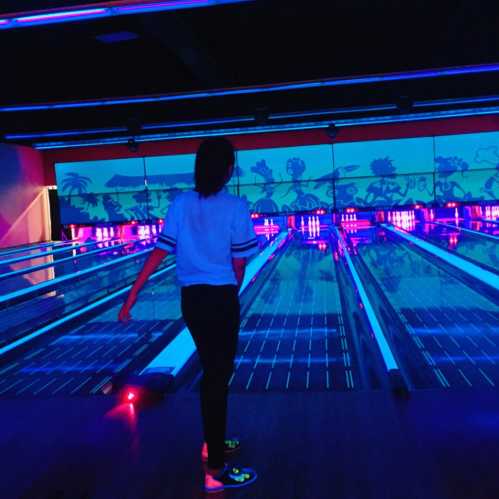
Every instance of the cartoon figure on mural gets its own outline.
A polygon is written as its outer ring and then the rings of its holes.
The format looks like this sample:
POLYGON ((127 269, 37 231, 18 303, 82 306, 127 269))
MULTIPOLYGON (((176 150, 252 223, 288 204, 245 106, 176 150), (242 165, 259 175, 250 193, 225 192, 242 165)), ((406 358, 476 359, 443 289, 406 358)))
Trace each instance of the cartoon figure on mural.
POLYGON ((409 190, 415 188, 416 184, 414 177, 401 177, 400 180, 395 179, 396 172, 396 168, 393 164, 393 160, 388 157, 373 160, 370 165, 371 170, 375 176, 380 178, 370 183, 366 189, 366 194, 364 198, 358 197, 357 202, 362 205, 385 206, 391 206, 403 203, 408 204, 413 203, 412 199, 406 199, 409 190), (400 185, 404 182, 405 186, 400 185))
POLYGON ((290 203, 290 205, 283 205, 283 211, 305 211, 318 208, 328 208, 328 204, 320 200, 319 197, 313 194, 304 192, 300 181, 303 174, 306 170, 305 162, 300 158, 294 158, 287 159, 286 168, 286 172, 291 178, 293 183, 283 197, 286 198, 290 192, 294 192, 296 196, 295 200, 290 203))
POLYGON ((251 167, 251 171, 262 177, 265 183, 260 185, 260 191, 264 196, 256 201, 251 208, 256 212, 265 213, 273 213, 279 211, 279 207, 272 198, 275 191, 275 185, 272 171, 269 167, 264 159, 257 161, 255 165, 251 167))
POLYGON ((486 168, 495 168, 496 172, 488 177, 485 181, 483 187, 479 190, 486 194, 489 198, 494 200, 498 199, 499 192, 499 148, 495 145, 490 147, 478 149, 475 156, 475 163, 481 163, 486 168))
POLYGON ((336 200, 336 207, 352 206, 355 202, 355 197, 358 192, 358 188, 356 187, 354 182, 343 183, 338 183, 339 179, 358 169, 361 165, 345 165, 347 166, 337 167, 333 169, 333 173, 327 174, 320 177, 315 181, 314 189, 318 189, 327 184, 326 197, 331 200, 331 203, 336 200))
POLYGON ((464 178, 464 172, 469 169, 469 165, 462 159, 456 156, 450 157, 443 157, 439 156, 435 158, 436 168, 438 179, 435 183, 435 197, 437 202, 444 203, 448 201, 466 201, 471 200, 473 196, 471 192, 466 192, 460 184, 455 180, 450 180, 449 177, 460 171, 463 178, 464 178))

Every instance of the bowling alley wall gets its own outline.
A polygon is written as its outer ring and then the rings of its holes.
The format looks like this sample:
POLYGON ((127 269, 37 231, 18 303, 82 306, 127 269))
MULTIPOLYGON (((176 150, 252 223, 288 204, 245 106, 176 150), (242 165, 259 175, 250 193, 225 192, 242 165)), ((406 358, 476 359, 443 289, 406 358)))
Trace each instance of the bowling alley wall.
POLYGON ((45 187, 45 179, 42 155, 31 148, 4 144, 0 144, 0 161, 2 178, 0 184, 0 247, 4 247, 50 239, 50 217, 47 191, 45 187))
MULTIPOLYGON (((289 145, 255 148, 238 147, 235 172, 228 186, 229 191, 246 199, 254 212, 268 213, 305 211, 318 208, 373 207, 386 207, 419 203, 458 201, 458 202, 499 200, 499 131, 330 143, 289 145)), ((162 218, 176 195, 193 187, 194 151, 187 154, 147 155, 125 158, 77 161, 61 161, 54 163, 63 224, 85 224, 105 221, 114 222, 162 218)))

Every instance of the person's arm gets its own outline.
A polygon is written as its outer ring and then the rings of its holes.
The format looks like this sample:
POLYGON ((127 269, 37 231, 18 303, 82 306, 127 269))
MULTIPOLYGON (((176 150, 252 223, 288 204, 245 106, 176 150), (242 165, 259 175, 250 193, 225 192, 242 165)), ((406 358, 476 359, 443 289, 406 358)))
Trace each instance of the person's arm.
POLYGON ((239 291, 243 283, 247 259, 258 251, 258 243, 248 208, 247 202, 239 199, 235 208, 234 215, 231 226, 231 250, 232 266, 239 291))
POLYGON ((246 258, 232 258, 232 265, 233 269, 237 282, 238 289, 239 291, 241 287, 244 279, 246 264, 246 258))
POLYGON ((137 299, 138 294, 145 284, 150 276, 157 268, 163 260, 168 255, 168 251, 155 247, 146 260, 125 301, 125 302, 119 312, 118 319, 123 322, 125 322, 131 319, 130 311, 137 299))

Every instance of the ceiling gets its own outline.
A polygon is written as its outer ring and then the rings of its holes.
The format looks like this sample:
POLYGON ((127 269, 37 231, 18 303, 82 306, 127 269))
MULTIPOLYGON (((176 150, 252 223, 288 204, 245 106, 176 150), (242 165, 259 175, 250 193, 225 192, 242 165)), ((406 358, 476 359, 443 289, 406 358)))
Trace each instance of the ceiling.
MULTIPOLYGON (((153 95, 320 79, 499 63, 498 2, 440 1, 421 0, 409 3, 397 0, 301 1, 258 0, 247 3, 107 18, 95 20, 0 31, 3 73, 1 82, 0 107, 26 104, 153 95)), ((168 130, 177 130, 172 123, 247 117, 240 125, 266 122, 269 115, 336 109, 337 113, 322 116, 324 120, 379 115, 387 112, 372 106, 400 106, 388 112, 406 112, 411 103, 499 95, 498 72, 494 71, 434 78, 424 78, 232 95, 182 100, 37 111, 0 112, 0 134, 8 137, 46 132, 75 132, 71 139, 141 135, 145 126, 154 131, 155 124, 170 124, 168 130)), ((43 9, 58 6, 54 1, 24 0, 23 9, 43 9)), ((461 107, 465 104, 440 102, 424 108, 435 110, 461 107)), ((19 1, 2 1, 1 14, 19 7, 19 1)), ((55 136, 48 138, 31 137, 11 140, 26 143, 54 140, 55 136)), ((192 124, 178 129, 199 129, 207 126, 192 124)), ((287 118, 277 122, 298 121, 305 118, 287 118)), ((84 1, 78 0, 65 5, 84 5, 84 1)), ((497 104, 493 97, 487 103, 474 106, 497 104)))

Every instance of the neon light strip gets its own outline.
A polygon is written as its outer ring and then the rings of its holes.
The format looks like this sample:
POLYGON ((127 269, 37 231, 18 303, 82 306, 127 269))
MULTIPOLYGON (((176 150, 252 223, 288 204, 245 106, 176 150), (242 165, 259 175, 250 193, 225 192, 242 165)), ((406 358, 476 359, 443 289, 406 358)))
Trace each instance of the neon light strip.
MULTIPOLYGON (((347 108, 337 108, 306 112, 286 113, 278 113, 269 116, 269 120, 322 116, 326 117, 330 115, 338 114, 370 112, 384 110, 392 110, 397 107, 393 105, 387 105, 383 106, 378 106, 347 108)), ((114 128, 108 128, 66 131, 43 132, 39 132, 19 134, 9 134, 5 135, 5 139, 10 140, 23 140, 28 139, 87 135, 109 133, 127 132, 127 127, 118 127, 114 128)), ((233 118, 224 118, 209 120, 200 120, 180 122, 149 124, 142 126, 142 130, 149 130, 175 128, 181 128, 195 126, 209 126, 221 124, 232 123, 255 122, 254 116, 241 116, 233 118)), ((499 101, 499 95, 493 99, 499 101)), ((456 113, 456 109, 448 112, 452 113, 456 113)), ((328 123, 321 123, 324 128, 328 123)), ((384 117, 376 117, 380 120, 384 117)), ((349 126, 346 123, 342 126, 349 126)), ((499 106, 496 111, 499 112, 499 106)))
MULTIPOLYGON (((196 348, 188 329, 186 327, 140 372, 143 374, 158 372, 166 372, 175 378, 178 374, 187 363, 196 350, 196 348)), ((284 243, 288 237, 288 233, 284 232, 279 236, 255 258, 249 263, 245 273, 245 277, 240 290, 240 294, 245 290, 268 260, 284 243)))
POLYGON ((499 95, 494 95, 490 96, 486 96, 463 98, 439 99, 440 100, 415 102, 412 107, 428 107, 436 105, 452 105, 471 104, 480 103, 495 102, 499 101, 499 95))
POLYGON ((114 16, 129 15, 152 12, 214 6, 225 4, 244 3, 255 0, 184 0, 176 1, 138 4, 127 6, 114 6, 108 2, 106 7, 89 9, 53 11, 39 14, 29 15, 23 15, 6 19, 0 19, 0 29, 10 29, 26 27, 36 25, 77 21, 85 19, 99 18, 107 16, 114 16))
MULTIPOLYGON (((48 132, 43 132, 5 135, 6 140, 13 140, 39 138, 50 137, 58 137, 71 136, 88 135, 106 133, 128 132, 126 127, 117 127, 115 128, 89 129, 85 130, 60 131, 48 132)), ((256 121, 254 117, 243 116, 238 118, 225 118, 210 120, 205 120, 182 122, 161 123, 155 124, 149 124, 142 126, 142 130, 147 130, 175 128, 181 128, 193 126, 207 126, 218 125, 228 123, 236 123, 251 122, 256 121)))
POLYGON ((498 237, 494 235, 477 231, 454 225, 441 222, 437 222, 433 221, 432 224, 440 225, 448 227, 459 230, 460 231, 468 232, 476 236, 480 237, 484 237, 492 239, 496 241, 499 241, 499 237, 498 237))
MULTIPOLYGON (((32 333, 17 340, 1 348, 0 349, 0 356, 5 354, 21 345, 26 343, 37 337, 54 329, 59 326, 80 316, 85 313, 94 309, 126 293, 131 289, 132 285, 125 286, 126 287, 112 293, 80 309, 37 330, 32 333)), ((169 266, 151 275, 150 280, 155 279, 175 267, 176 263, 169 266)))
POLYGON ((400 371, 400 368, 393 353, 389 344, 388 343, 368 297, 363 284, 352 261, 344 240, 337 227, 333 227, 343 252, 346 262, 354 281, 359 294, 360 299, 365 311, 376 341, 382 355, 385 366, 388 371, 400 371))
POLYGON ((238 95, 249 95, 254 94, 341 86, 388 82, 394 81, 444 77, 462 75, 477 74, 493 72, 499 72, 499 63, 481 65, 445 68, 430 70, 419 70, 415 71, 351 77, 339 77, 320 80, 278 84, 273 84, 231 89, 218 89, 203 91, 180 93, 176 93, 145 97, 140 97, 91 100, 79 102, 61 102, 33 105, 7 106, 0 107, 0 112, 30 111, 41 110, 75 108, 119 105, 139 103, 189 100, 238 95))
POLYGON ((14 22, 19 23, 36 23, 42 21, 60 20, 78 17, 96 16, 108 13, 108 9, 104 8, 98 9, 92 9, 69 11, 58 12, 42 14, 30 16, 26 16, 14 18, 14 22))
POLYGON ((155 10, 162 10, 177 9, 189 7, 200 6, 206 6, 214 3, 210 0, 183 0, 185 1, 180 1, 162 2, 158 3, 126 6, 122 7, 117 7, 116 11, 125 13, 126 12, 136 12, 138 11, 143 12, 155 10))
MULTIPOLYGON (((137 142, 144 142, 206 137, 216 135, 234 135, 312 129, 325 129, 329 122, 320 122, 298 123, 226 129, 222 128, 202 131, 178 132, 144 135, 134 137, 137 142)), ((414 115, 401 115, 343 120, 335 120, 335 124, 339 126, 355 126, 375 124, 419 121, 439 118, 487 115, 492 114, 499 114, 499 107, 492 108, 470 109, 465 110, 425 113, 414 115)), ((73 147, 80 147, 116 144, 126 144, 131 136, 125 137, 107 138, 90 141, 74 141, 40 142, 34 143, 33 147, 40 150, 49 149, 59 149, 73 147)))
POLYGON ((74 273, 37 284, 28 288, 26 288, 0 296, 0 305, 11 300, 16 299, 23 296, 28 295, 41 290, 50 289, 61 283, 79 278, 89 274, 118 264, 148 253, 154 249, 152 247, 141 252, 125 256, 106 263, 85 269, 74 273))
POLYGON ((381 226, 397 234, 401 237, 439 258, 456 267, 462 271, 483 282, 490 286, 497 291, 499 288, 499 276, 496 275, 451 253, 433 245, 406 232, 399 228, 397 229, 386 224, 381 224, 381 226))

